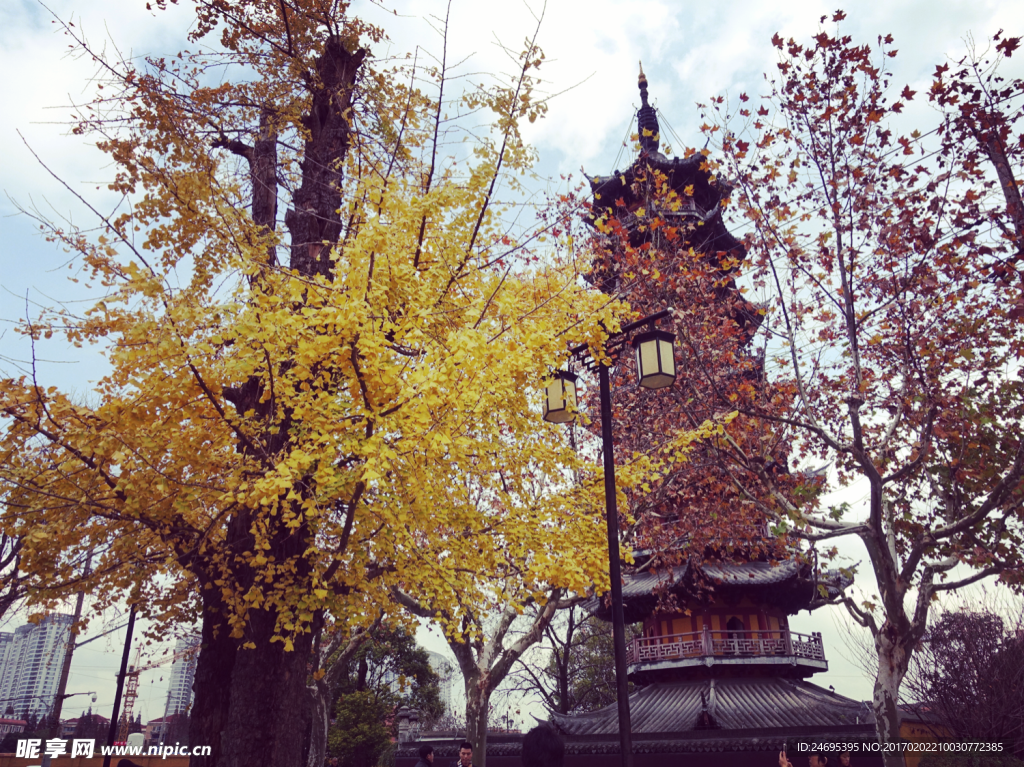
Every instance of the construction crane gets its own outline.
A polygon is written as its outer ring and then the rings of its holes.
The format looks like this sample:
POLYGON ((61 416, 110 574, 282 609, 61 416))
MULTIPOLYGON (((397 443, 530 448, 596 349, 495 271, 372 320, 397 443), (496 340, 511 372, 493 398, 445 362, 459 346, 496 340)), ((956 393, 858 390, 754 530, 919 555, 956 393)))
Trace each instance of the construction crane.
POLYGON ((139 665, 141 657, 141 648, 137 649, 135 665, 129 667, 126 677, 123 695, 122 712, 118 732, 117 742, 122 743, 126 742, 130 727, 134 704, 138 696, 139 678, 141 673, 194 654, 198 651, 198 647, 192 647, 174 653, 159 660, 153 661, 145 665, 139 665))

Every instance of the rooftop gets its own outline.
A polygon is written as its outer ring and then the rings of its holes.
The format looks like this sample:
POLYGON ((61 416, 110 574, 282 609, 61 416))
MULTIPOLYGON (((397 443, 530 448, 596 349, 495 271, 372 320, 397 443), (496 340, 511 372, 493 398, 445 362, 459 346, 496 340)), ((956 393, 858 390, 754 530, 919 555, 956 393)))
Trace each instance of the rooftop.
MULTIPOLYGON (((858 725, 873 725, 874 719, 868 706, 804 681, 775 677, 735 678, 677 681, 651 684, 630 696, 632 730, 639 740, 643 735, 698 733, 713 730, 772 730, 813 727, 823 731, 858 725)), ((567 736, 618 735, 618 718, 616 704, 586 714, 571 716, 552 714, 552 720, 567 736)))
MULTIPOLYGON (((637 622, 657 610, 660 593, 670 593, 686 597, 707 591, 707 587, 699 587, 698 582, 708 584, 713 591, 711 595, 735 596, 739 593, 759 593, 762 598, 776 604, 792 613, 824 602, 819 589, 824 588, 828 597, 836 597, 849 585, 850 580, 830 571, 818 571, 809 564, 793 558, 771 562, 707 563, 700 565, 689 563, 655 572, 649 571, 626 576, 623 586, 624 611, 627 622, 637 622)), ((594 598, 584 605, 602 620, 610 620, 610 607, 603 598, 594 598)))

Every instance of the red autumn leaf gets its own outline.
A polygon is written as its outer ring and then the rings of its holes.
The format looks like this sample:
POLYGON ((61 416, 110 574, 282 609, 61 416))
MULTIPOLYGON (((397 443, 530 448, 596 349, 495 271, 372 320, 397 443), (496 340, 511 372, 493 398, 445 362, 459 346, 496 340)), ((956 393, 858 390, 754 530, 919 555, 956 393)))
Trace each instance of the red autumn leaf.
POLYGON ((1020 45, 1021 37, 1014 37, 1012 38, 1007 38, 1001 41, 996 45, 996 49, 1002 53, 1006 58, 1010 58, 1012 54, 1020 45))

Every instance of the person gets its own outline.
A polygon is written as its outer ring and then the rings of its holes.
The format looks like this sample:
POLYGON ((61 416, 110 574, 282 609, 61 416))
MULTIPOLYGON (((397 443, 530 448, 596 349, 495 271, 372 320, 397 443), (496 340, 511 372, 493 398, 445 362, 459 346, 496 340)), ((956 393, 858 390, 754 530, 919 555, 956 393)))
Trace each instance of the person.
POLYGON ((840 767, 851 767, 852 755, 850 751, 844 751, 840 753, 838 758, 840 767))
POLYGON ((464 741, 460 744, 459 755, 459 759, 454 763, 453 767, 473 767, 472 761, 473 749, 472 744, 468 741, 464 741))
MULTIPOLYGON (((808 756, 808 767, 826 767, 827 763, 827 757, 820 751, 818 752, 811 752, 808 756)), ((779 752, 779 767, 793 767, 792 762, 790 762, 785 751, 779 752)))
POLYGON ((522 747, 522 767, 562 767, 564 758, 565 746, 561 738, 550 724, 542 723, 528 732, 523 738, 522 747))
POLYGON ((420 761, 416 765, 416 767, 430 767, 432 764, 434 759, 433 748, 429 745, 424 745, 419 748, 420 761))

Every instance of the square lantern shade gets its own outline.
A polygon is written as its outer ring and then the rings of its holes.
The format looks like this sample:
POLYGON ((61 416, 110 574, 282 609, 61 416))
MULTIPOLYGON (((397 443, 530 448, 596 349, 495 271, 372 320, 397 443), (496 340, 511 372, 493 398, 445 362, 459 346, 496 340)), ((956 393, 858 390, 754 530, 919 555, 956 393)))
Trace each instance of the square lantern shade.
POLYGON ((574 420, 577 405, 576 392, 577 375, 568 371, 556 371, 544 390, 545 395, 544 399, 543 414, 543 420, 554 423, 567 423, 574 420))
POLYGON ((676 370, 674 358, 674 334, 661 330, 654 329, 635 336, 633 344, 636 351, 639 382, 642 387, 650 389, 658 389, 672 385, 676 376, 676 370))

